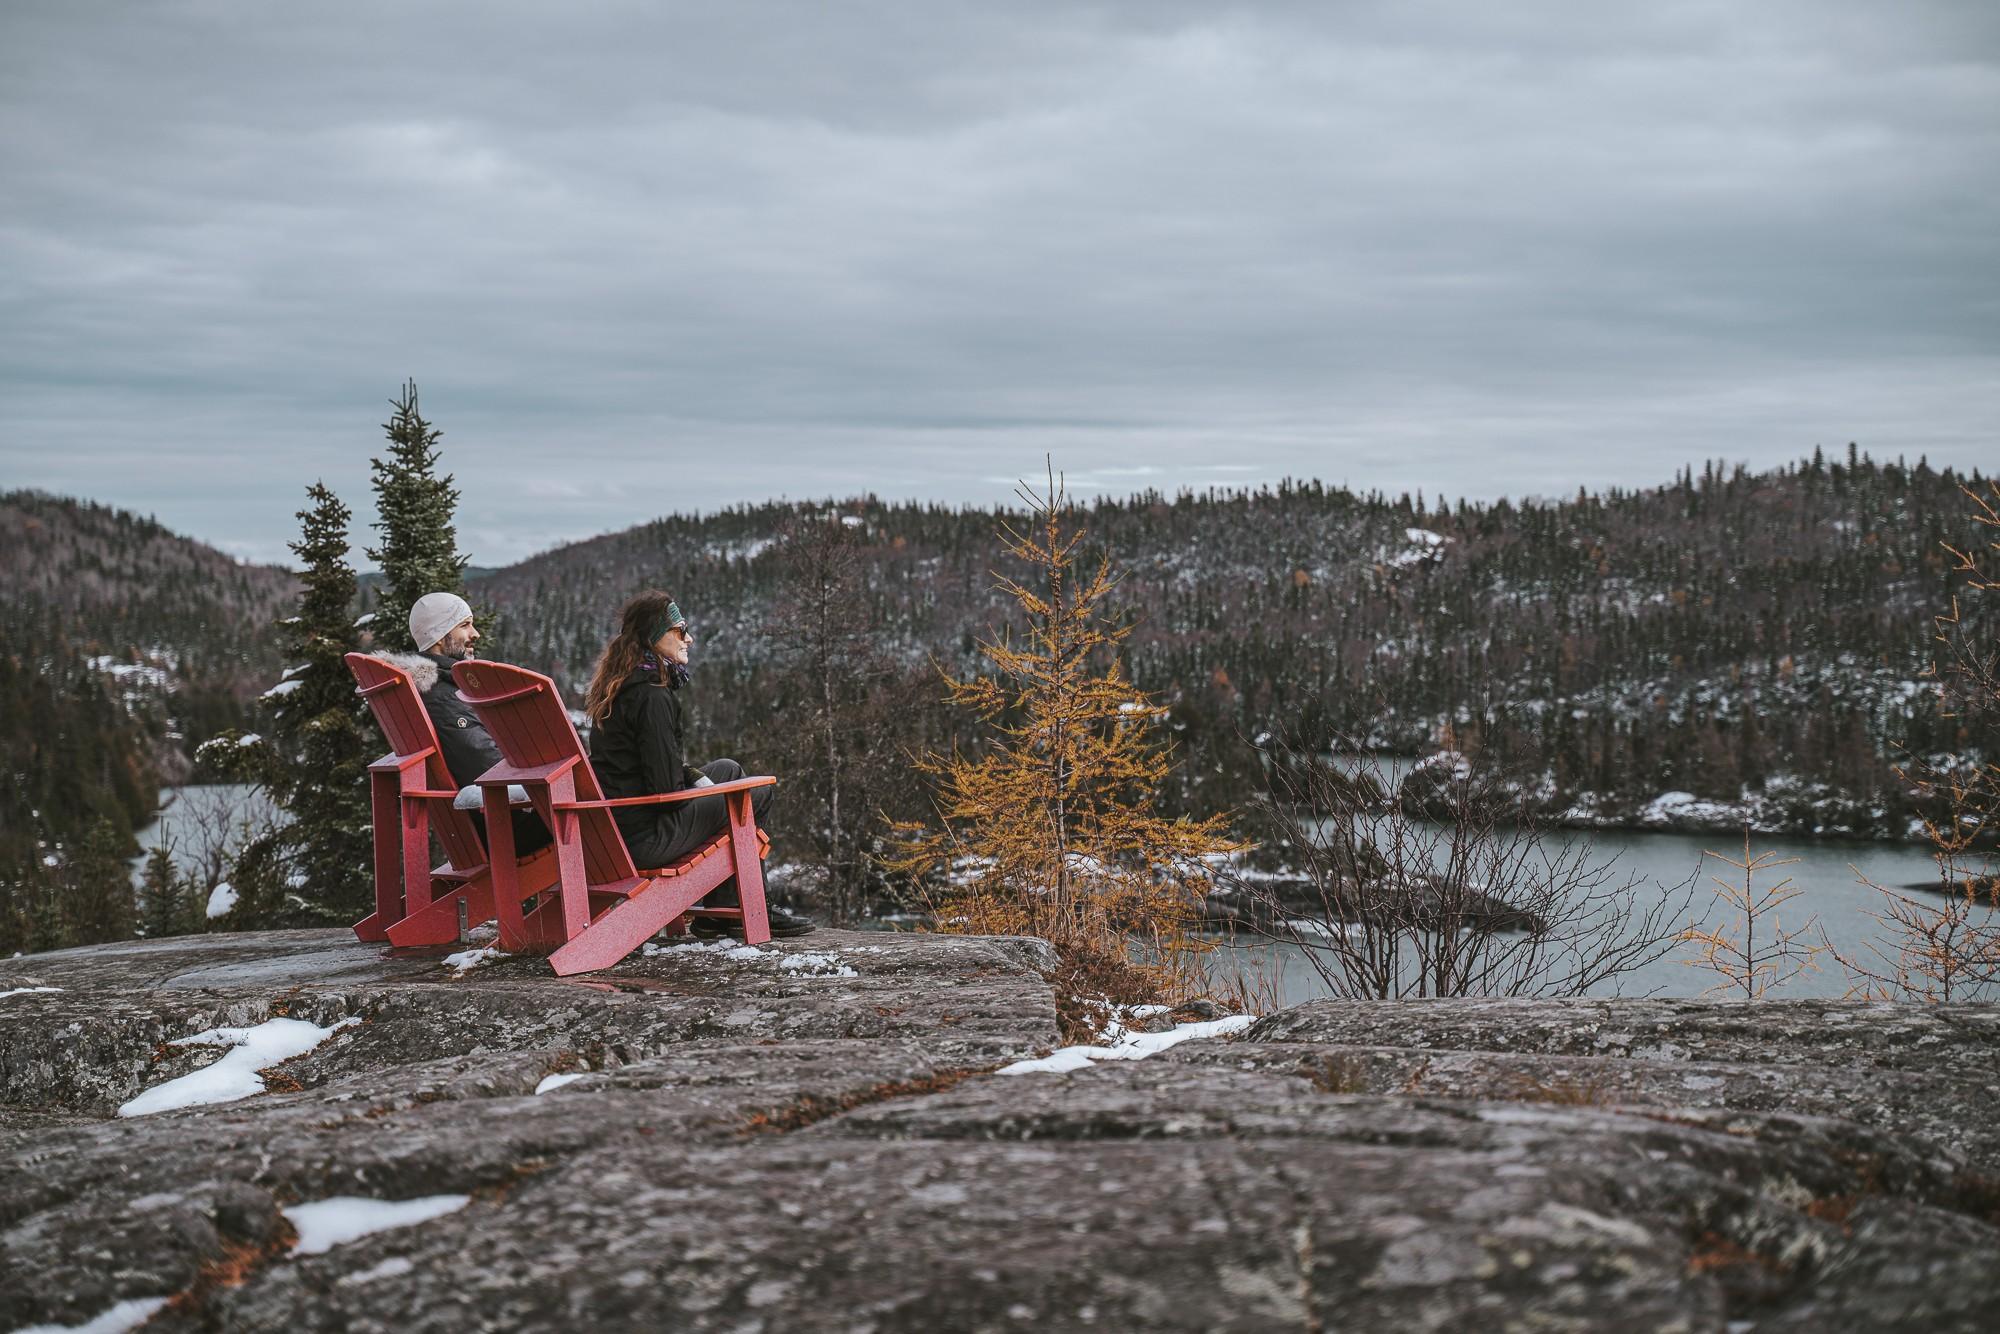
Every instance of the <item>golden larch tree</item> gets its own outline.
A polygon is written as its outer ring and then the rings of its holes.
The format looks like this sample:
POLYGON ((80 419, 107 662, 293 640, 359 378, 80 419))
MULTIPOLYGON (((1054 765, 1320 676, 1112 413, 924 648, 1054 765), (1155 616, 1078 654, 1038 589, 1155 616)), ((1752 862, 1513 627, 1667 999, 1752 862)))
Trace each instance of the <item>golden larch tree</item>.
POLYGON ((1030 513, 1021 528, 1004 521, 998 530, 1008 553, 1028 569, 1022 580, 995 576, 1027 625, 1018 638, 1011 630, 978 645, 990 673, 961 679, 946 673, 950 703, 975 713, 989 729, 989 742, 976 753, 925 754, 916 767, 935 781, 935 824, 901 826, 904 841, 893 866, 924 884, 939 930, 1039 936, 1049 940, 1069 963, 1143 983, 1160 995, 1185 996, 1200 988, 1203 942, 1195 932, 1213 858, 1243 849, 1228 833, 1228 816, 1164 818, 1157 813, 1159 792, 1170 771, 1170 749, 1157 730, 1167 713, 1125 679, 1116 652, 1133 627, 1115 619, 1107 603, 1119 579, 1103 557, 1088 575, 1078 570, 1085 531, 1074 523, 1065 489, 1052 473, 1045 494, 1020 491, 1030 513))

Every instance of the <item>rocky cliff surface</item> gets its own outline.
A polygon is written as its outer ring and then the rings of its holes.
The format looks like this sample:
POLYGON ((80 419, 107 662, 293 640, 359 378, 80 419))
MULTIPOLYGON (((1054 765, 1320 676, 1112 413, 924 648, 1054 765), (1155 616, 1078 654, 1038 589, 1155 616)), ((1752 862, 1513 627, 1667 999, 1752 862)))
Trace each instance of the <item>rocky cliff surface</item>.
POLYGON ((536 959, 503 960, 459 977, 434 953, 383 953, 336 932, 285 932, 104 946, 0 962, 0 1194, 0 1328, 152 1312, 148 1329, 1271 1329, 1972 1330, 2000 1325, 2000 1010, 1821 1003, 1450 1001, 1296 1007, 1241 1035, 1066 1074, 1001 1075, 996 1068, 1057 1045, 1040 942, 823 933, 754 951, 665 950, 590 978, 558 980, 536 959), (263 1071, 267 1091, 233 1102, 120 1118, 119 1106, 222 1055, 172 1040, 276 1017, 333 1030, 314 1050, 263 1071), (298 1251, 300 1206, 337 1197, 448 1197, 441 1217, 298 1251))

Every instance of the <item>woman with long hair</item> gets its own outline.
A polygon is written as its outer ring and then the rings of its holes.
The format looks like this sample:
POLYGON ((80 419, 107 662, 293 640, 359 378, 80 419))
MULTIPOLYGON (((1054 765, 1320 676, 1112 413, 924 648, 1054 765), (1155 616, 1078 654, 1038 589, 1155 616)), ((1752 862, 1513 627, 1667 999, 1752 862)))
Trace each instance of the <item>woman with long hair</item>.
MULTIPOLYGON (((590 759, 607 798, 637 797, 709 786, 745 776, 742 766, 733 759, 720 759, 695 768, 685 760, 685 712, 681 696, 690 679, 689 661, 695 635, 668 593, 650 589, 629 600, 622 611, 619 631, 600 655, 585 697, 585 709, 591 721, 590 759)), ((617 808, 613 814, 636 864, 642 868, 671 866, 724 831, 728 822, 725 797, 717 795, 664 805, 617 808)), ((801 936, 815 929, 811 920, 774 907, 767 907, 772 936, 801 936)), ((709 907, 735 906, 738 901, 733 879, 703 901, 709 907)), ((759 826, 763 827, 772 786, 753 789, 752 804, 759 826)), ((696 931, 704 935, 721 934, 713 919, 696 918, 696 931)))

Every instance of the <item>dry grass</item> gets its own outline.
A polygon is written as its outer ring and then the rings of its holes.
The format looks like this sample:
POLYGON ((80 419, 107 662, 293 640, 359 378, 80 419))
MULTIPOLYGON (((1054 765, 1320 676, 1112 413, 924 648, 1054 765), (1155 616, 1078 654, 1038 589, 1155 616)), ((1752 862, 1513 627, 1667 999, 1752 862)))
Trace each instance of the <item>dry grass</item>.
POLYGON ((1773 1275, 1788 1274, 1788 1267, 1778 1260, 1750 1250, 1712 1230, 1702 1233, 1689 1255, 1687 1270, 1689 1275, 1728 1271, 1749 1268, 1773 1275))
POLYGON ((1059 1033, 1064 1045, 1091 1045, 1102 1041, 1114 1007, 1161 1003, 1158 977, 1121 956, 1074 947, 1059 952, 1060 964, 1050 979, 1054 995, 1059 1033))
POLYGON ((1516 1100, 1568 1106, 1607 1106, 1614 1101, 1613 1090, 1600 1078, 1567 1078, 1558 1076, 1545 1080, 1526 1073, 1515 1076, 1511 1082, 1510 1093, 1516 1100))
POLYGON ((1320 1092, 1342 1095, 1365 1094, 1372 1091, 1368 1057, 1354 1053, 1334 1053, 1308 1068, 1307 1077, 1320 1092))
POLYGON ((987 1073, 991 1066, 947 1071, 911 1080, 887 1082, 834 1097, 807 1095, 772 1111, 755 1113, 747 1119, 739 1132, 744 1137, 797 1131, 825 1119, 861 1107, 905 1097, 927 1096, 945 1092, 974 1075, 987 1073))

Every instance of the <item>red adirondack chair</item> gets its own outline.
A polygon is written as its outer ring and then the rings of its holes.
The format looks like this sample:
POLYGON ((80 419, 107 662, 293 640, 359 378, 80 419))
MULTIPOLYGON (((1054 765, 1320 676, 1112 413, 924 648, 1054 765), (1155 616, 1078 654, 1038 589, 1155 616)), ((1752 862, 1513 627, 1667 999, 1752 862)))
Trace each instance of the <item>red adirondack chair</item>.
POLYGON ((503 950, 545 949, 558 976, 611 967, 661 929, 681 923, 698 901, 733 876, 737 883, 740 908, 700 909, 700 915, 739 920, 746 943, 770 940, 761 864, 769 842, 755 825, 751 791, 778 781, 765 775, 675 793, 607 800, 551 678, 519 667, 483 661, 465 661, 452 669, 461 697, 474 708, 506 759, 481 777, 495 866, 496 910, 503 950), (636 868, 611 812, 619 807, 667 804, 711 795, 725 796, 730 821, 724 832, 672 868, 636 868), (509 882, 512 832, 503 812, 507 785, 523 785, 555 836, 560 888, 524 918, 509 882))
MULTIPOLYGON (((370 766, 376 908, 353 928, 359 939, 403 946, 447 943, 459 937, 461 904, 468 924, 478 924, 495 917, 494 884, 487 850, 469 813, 453 806, 458 792, 444 763, 435 732, 409 673, 367 653, 348 653, 346 663, 392 750, 370 766), (435 830, 448 858, 442 866, 431 866, 430 834, 435 830)), ((511 821, 503 809, 501 822, 506 825, 511 887, 525 896, 550 888, 556 881, 555 849, 547 847, 514 865, 511 821)))

